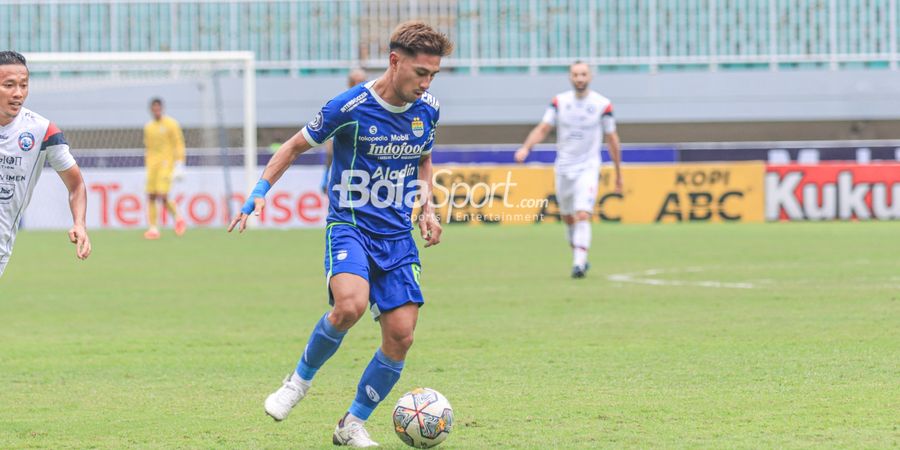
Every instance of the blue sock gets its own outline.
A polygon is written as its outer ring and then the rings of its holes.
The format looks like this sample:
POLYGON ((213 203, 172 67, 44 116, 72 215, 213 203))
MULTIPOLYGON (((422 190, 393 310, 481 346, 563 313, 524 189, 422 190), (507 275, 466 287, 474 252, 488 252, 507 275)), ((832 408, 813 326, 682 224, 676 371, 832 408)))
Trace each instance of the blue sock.
POLYGON ((296 372, 300 378, 307 381, 311 381, 320 367, 337 351, 347 331, 339 331, 327 320, 328 312, 317 323, 308 341, 303 354, 296 368, 296 372))
POLYGON ((400 377, 405 362, 390 360, 379 348, 365 370, 359 382, 356 397, 348 410, 351 415, 363 420, 367 420, 380 401, 386 397, 400 377))

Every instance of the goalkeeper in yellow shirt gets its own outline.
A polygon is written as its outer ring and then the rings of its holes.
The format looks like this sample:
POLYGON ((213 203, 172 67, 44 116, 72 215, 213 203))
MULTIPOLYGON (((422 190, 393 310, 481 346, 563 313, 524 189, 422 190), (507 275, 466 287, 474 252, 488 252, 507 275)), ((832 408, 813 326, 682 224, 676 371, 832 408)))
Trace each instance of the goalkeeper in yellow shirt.
POLYGON ((175 232, 179 237, 186 232, 186 223, 177 210, 174 202, 168 199, 168 195, 173 179, 178 180, 183 174, 185 159, 185 148, 183 132, 178 122, 173 118, 163 114, 163 103, 161 99, 153 98, 150 104, 150 110, 153 118, 144 127, 145 162, 147 177, 146 189, 148 196, 148 229, 144 234, 144 239, 160 239, 160 232, 158 226, 159 206, 169 211, 175 220, 175 232))

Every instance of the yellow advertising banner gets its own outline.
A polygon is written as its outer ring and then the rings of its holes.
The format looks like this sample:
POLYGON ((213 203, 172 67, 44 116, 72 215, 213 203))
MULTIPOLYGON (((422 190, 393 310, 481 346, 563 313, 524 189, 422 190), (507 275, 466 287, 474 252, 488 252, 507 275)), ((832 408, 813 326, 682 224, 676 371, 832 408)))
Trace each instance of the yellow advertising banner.
MULTIPOLYGON (((614 193, 614 172, 605 164, 599 176, 599 190, 593 213, 594 220, 627 223, 734 222, 762 222, 764 217, 764 163, 689 164, 626 166, 622 168, 624 187, 622 194, 614 193)), ((451 166, 434 167, 435 183, 433 200, 442 222, 495 223, 518 224, 560 220, 555 193, 553 167, 547 166, 490 165, 451 166)))

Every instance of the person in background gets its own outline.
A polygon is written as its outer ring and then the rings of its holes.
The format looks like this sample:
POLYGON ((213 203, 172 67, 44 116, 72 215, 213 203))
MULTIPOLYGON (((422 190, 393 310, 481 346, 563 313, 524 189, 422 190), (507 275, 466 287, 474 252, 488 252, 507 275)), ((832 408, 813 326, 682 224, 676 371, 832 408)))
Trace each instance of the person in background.
POLYGON ((150 110, 152 118, 144 127, 143 131, 145 151, 146 181, 148 224, 148 228, 143 237, 150 240, 160 239, 161 235, 158 227, 159 211, 158 205, 164 210, 168 210, 175 220, 175 234, 182 237, 186 230, 186 222, 178 212, 175 204, 168 196, 172 181, 180 179, 183 175, 185 160, 185 147, 183 131, 179 123, 173 118, 164 114, 163 100, 159 98, 153 98, 150 103, 150 110))
POLYGON ((553 127, 557 127, 557 154, 555 162, 555 190, 561 216, 566 225, 568 241, 573 253, 572 278, 584 278, 589 267, 588 254, 591 242, 591 223, 597 194, 601 160, 601 148, 605 137, 614 166, 615 174, 615 193, 621 193, 622 189, 620 138, 617 133, 611 100, 588 88, 592 79, 590 66, 577 60, 570 67, 569 78, 573 88, 554 97, 546 110, 542 120, 529 134, 514 156, 516 162, 521 163, 525 161, 533 147, 544 140, 553 127))

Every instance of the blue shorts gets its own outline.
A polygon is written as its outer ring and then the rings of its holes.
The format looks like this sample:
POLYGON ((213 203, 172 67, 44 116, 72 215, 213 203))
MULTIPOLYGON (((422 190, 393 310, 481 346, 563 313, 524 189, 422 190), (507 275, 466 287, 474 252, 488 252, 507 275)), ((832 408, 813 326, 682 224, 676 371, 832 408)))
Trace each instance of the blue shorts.
MULTIPOLYGON (((324 262, 327 284, 331 277, 340 273, 349 273, 357 275, 367 280, 370 287, 369 297, 370 309, 376 321, 383 312, 394 309, 409 303, 423 304, 424 300, 419 283, 421 268, 416 244, 411 234, 406 234, 393 238, 380 238, 371 236, 353 225, 345 224, 330 224, 326 231, 326 245, 324 262)), ((334 303, 330 288, 328 288, 330 305, 334 303)))

